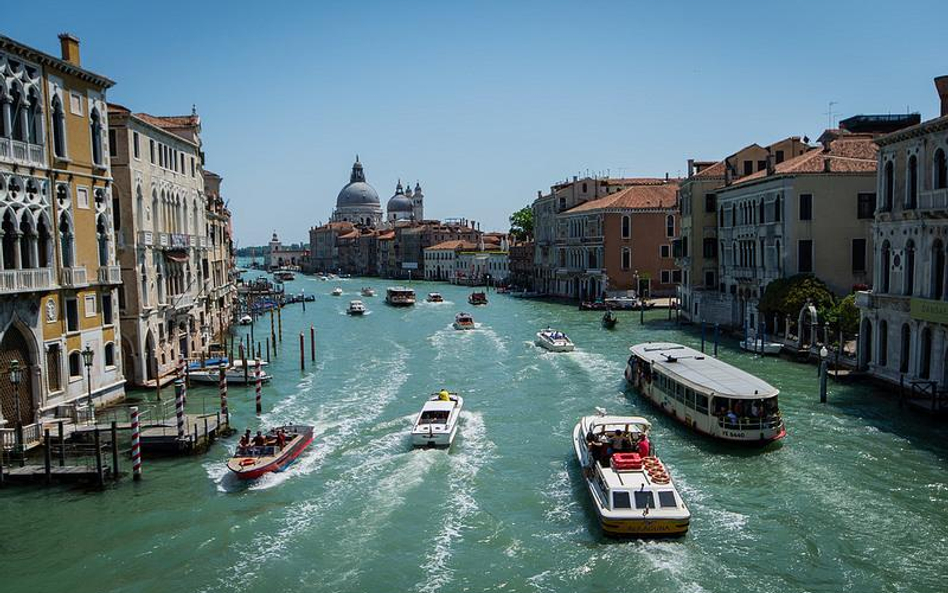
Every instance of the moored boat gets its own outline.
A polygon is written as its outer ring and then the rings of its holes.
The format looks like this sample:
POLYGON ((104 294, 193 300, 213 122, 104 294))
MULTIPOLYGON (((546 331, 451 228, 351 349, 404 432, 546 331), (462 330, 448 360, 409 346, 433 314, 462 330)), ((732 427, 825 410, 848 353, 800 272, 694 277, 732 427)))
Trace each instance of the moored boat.
POLYGON ((457 394, 443 390, 440 392, 432 395, 424 404, 412 428, 411 435, 413 447, 449 447, 457 434, 459 416, 463 405, 463 398, 457 394))
POLYGON ((240 325, 251 325, 253 322, 253 318, 251 315, 245 314, 239 318, 238 323, 240 325))
POLYGON ((414 289, 405 287, 389 287, 386 292, 386 303, 392 306, 414 306, 416 298, 414 289))
MULTIPOLYGON (((255 383, 257 379, 257 369, 255 361, 248 360, 246 371, 239 359, 225 369, 225 378, 228 384, 241 384, 250 385, 255 383)), ((220 380, 220 369, 208 366, 188 371, 188 380, 195 382, 209 384, 217 384, 220 380)), ((261 373, 261 382, 268 383, 273 377, 264 368, 268 363, 261 361, 260 369, 261 373)))
POLYGON ((366 310, 364 304, 361 300, 352 300, 349 304, 346 313, 351 316, 360 316, 365 314, 366 310))
POLYGON ((430 303, 444 303, 444 298, 440 293, 436 292, 431 292, 426 296, 426 301, 430 303))
POLYGON ((657 457, 649 454, 650 445, 647 440, 651 425, 646 419, 632 416, 612 416, 601 414, 582 417, 573 430, 573 446, 599 522, 605 534, 620 537, 664 537, 685 535, 690 525, 690 512, 679 494, 667 469, 657 457), (646 440, 646 447, 635 443, 646 440))
POLYGON ((475 329, 475 323, 472 316, 470 314, 461 312, 457 314, 454 322, 453 327, 457 330, 468 330, 475 329))
POLYGON ((271 429, 265 437, 266 444, 255 446, 251 444, 244 446, 239 446, 233 457, 227 463, 227 467, 240 479, 255 479, 267 473, 282 471, 297 459, 302 453, 313 441, 313 427, 302 425, 290 425, 271 429), (280 431, 283 432, 284 444, 280 447, 280 431))
POLYGON ((739 344, 741 349, 755 353, 766 355, 779 355, 784 345, 778 342, 764 341, 758 338, 758 339, 741 340, 739 344))
POLYGON ((361 290, 361 295, 364 297, 372 297, 376 296, 376 292, 373 288, 369 287, 363 287, 361 290))
POLYGON ((482 291, 475 291, 470 294, 468 300, 470 304, 475 306, 484 305, 488 305, 488 299, 486 293, 482 291))
POLYGON ((641 343, 632 347, 625 372, 626 380, 666 413, 695 431, 724 441, 755 444, 765 444, 785 437, 786 429, 778 407, 778 390, 770 384, 755 376, 713 357, 678 343, 641 343))
POLYGON ((548 328, 536 333, 536 344, 541 347, 554 352, 569 352, 574 350, 574 344, 566 334, 551 328, 548 328))

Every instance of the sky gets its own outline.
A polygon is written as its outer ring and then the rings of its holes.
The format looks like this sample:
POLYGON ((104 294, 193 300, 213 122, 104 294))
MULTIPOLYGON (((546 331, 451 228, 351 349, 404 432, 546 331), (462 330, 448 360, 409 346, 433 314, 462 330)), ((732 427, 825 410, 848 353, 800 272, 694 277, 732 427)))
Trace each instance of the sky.
POLYGON ((286 2, 50 2, 37 0, 4 5, 0 33, 58 57, 58 33, 68 31, 80 37, 83 67, 116 80, 108 100, 154 115, 187 114, 195 104, 202 120, 206 167, 223 176, 239 246, 264 244, 275 230, 285 243, 308 241, 308 228, 327 221, 357 153, 384 206, 399 179, 424 186, 426 218, 466 218, 480 222, 484 230, 507 230, 509 215, 555 183, 575 175, 652 176, 685 175, 687 159, 717 160, 752 142, 769 143, 790 135, 818 136, 833 121, 859 113, 920 112, 924 120, 939 115, 933 77, 948 73, 948 45, 943 30, 948 4, 942 0, 907 0, 894 5, 862 1, 726 2, 481 1, 477 2, 344 1, 286 2))

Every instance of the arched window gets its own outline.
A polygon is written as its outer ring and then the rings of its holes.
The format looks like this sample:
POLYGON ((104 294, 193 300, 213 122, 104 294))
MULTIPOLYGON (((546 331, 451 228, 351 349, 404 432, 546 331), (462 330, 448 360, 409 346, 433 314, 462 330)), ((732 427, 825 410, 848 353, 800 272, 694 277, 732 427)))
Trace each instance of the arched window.
POLYGON ((900 362, 899 371, 902 373, 909 373, 909 366, 911 350, 911 329, 908 323, 903 324, 901 329, 900 352, 900 362))
POLYGON ((945 269, 945 254, 944 247, 940 239, 936 239, 932 245, 931 266, 931 285, 930 290, 931 298, 936 300, 941 299, 944 293, 945 269))
POLYGON ((881 282, 881 287, 882 293, 890 293, 891 257, 891 249, 888 240, 883 242, 881 250, 881 260, 880 264, 881 282))
POLYGON ((906 208, 912 209, 917 208, 918 188, 918 175, 917 158, 914 154, 908 158, 907 175, 906 208))
POLYGON ((136 187, 136 209, 135 214, 136 226, 138 231, 144 230, 144 203, 141 186, 136 187))
POLYGON ((934 189, 943 189, 948 188, 948 163, 946 163, 946 153, 943 148, 939 148, 934 152, 933 165, 933 185, 934 189))
POLYGON ((11 108, 10 106, 12 132, 11 136, 13 140, 24 142, 27 140, 26 119, 26 103, 19 87, 15 83, 11 92, 11 108))
POLYGON ((673 215, 666 215, 666 237, 675 237, 675 223, 673 215))
POLYGON ((922 331, 921 337, 919 375, 923 379, 927 379, 930 378, 932 346, 932 337, 930 328, 926 327, 922 331))
POLYGON ((877 354, 877 365, 884 367, 887 365, 887 343, 888 339, 887 322, 885 319, 879 321, 878 331, 879 337, 879 342, 877 354))
POLYGON ((114 231, 117 233, 121 230, 121 211, 119 199, 117 191, 113 189, 112 194, 112 214, 114 231))
POLYGON ((110 342, 105 345, 104 350, 104 367, 115 367, 115 344, 110 342))
POLYGON ((63 106, 59 96, 54 96, 52 103, 52 120, 53 148, 55 156, 62 158, 66 158, 66 140, 65 117, 63 106))
POLYGON ((37 237, 38 267, 44 268, 50 267, 52 258, 51 255, 52 242, 51 238, 50 227, 45 214, 41 214, 37 226, 37 237))
POLYGON ((60 248, 62 263, 63 267, 74 267, 74 251, 73 247, 74 243, 71 220, 66 212, 62 212, 60 216, 60 222, 59 226, 60 236, 60 248))
POLYGON ((102 145, 102 127, 101 117, 97 108, 92 108, 90 115, 90 127, 92 146, 92 156, 94 164, 99 165, 103 164, 102 145))
POLYGON ((621 262, 623 270, 627 270, 631 269, 631 250, 627 247, 623 247, 621 253, 621 262))
POLYGON ((913 240, 909 240, 906 244, 905 250, 904 295, 912 296, 914 292, 915 268, 915 248, 913 240))
POLYGON ((621 222, 621 235, 623 239, 629 239, 631 236, 631 217, 628 215, 623 215, 621 222))
POLYGON ((152 195, 152 202, 151 215, 152 229, 155 233, 159 232, 159 211, 160 205, 158 195, 156 190, 153 190, 152 195))
POLYGON ((766 222, 765 213, 765 204, 763 199, 758 202, 758 218, 760 223, 766 222))
POLYGON ((104 215, 99 215, 96 228, 98 253, 98 262, 100 266, 105 266, 109 264, 108 239, 107 223, 104 215))
POLYGON ((42 108, 39 96, 35 89, 31 89, 29 95, 29 105, 27 109, 27 126, 28 142, 35 144, 43 144, 44 141, 42 108))
POLYGON ((82 371, 81 356, 79 350, 75 350, 69 353, 68 362, 69 378, 82 377, 82 371))
POLYGON ((10 270, 17 269, 19 265, 16 255, 17 245, 17 226, 14 217, 10 210, 4 214, 1 226, 3 233, 2 243, 3 267, 6 270, 10 270))
POLYGON ((781 214, 782 210, 781 201, 781 196, 778 194, 775 199, 774 206, 774 222, 781 222, 781 214))
POLYGON ((894 190, 895 186, 894 175, 894 166, 891 160, 885 163, 884 172, 884 179, 883 196, 884 200, 883 209, 888 212, 892 210, 894 198, 894 190))

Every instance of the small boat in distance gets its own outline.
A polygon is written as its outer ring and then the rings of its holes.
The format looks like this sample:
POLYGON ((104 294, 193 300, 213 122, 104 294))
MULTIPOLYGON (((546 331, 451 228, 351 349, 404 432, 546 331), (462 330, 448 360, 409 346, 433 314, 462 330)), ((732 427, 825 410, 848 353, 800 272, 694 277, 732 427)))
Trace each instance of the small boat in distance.
POLYGON ((778 342, 763 341, 759 338, 755 339, 752 338, 747 340, 741 340, 739 344, 741 349, 755 353, 766 355, 779 355, 784 345, 778 342))
POLYGON ((376 292, 373 288, 369 287, 363 287, 361 290, 361 295, 364 297, 374 297, 376 296, 376 292))
POLYGON ((453 327, 457 330, 468 330, 475 329, 475 323, 472 316, 470 314, 461 312, 457 314, 454 322, 453 327))
POLYGON ((392 306, 400 307, 401 306, 414 306, 416 299, 415 292, 413 289, 405 287, 389 287, 386 292, 386 303, 392 306))
MULTIPOLYGON (((255 361, 248 360, 246 372, 241 361, 237 360, 225 369, 225 378, 228 384, 254 385, 257 379, 257 370, 255 361)), ((193 382, 208 384, 218 384, 220 380, 220 368, 206 367, 188 370, 188 379, 193 382)), ((261 383, 269 383, 274 377, 263 369, 268 363, 261 361, 261 383)))
POLYGON ((574 350, 574 344, 566 334, 551 328, 548 328, 536 333, 536 344, 541 347, 553 352, 570 352, 574 350))
POLYGON ((758 377, 689 347, 673 343, 657 342, 638 344, 632 347, 625 371, 626 380, 642 394, 666 413, 695 431, 723 441, 761 445, 781 439, 787 434, 778 406, 778 390, 758 377))
POLYGON ((302 453, 313 441, 313 426, 289 425, 271 429, 265 436, 266 445, 255 445, 239 446, 234 455, 227 463, 228 470, 233 471, 237 478, 244 480, 257 478, 267 473, 282 471, 298 458, 302 453), (283 443, 280 447, 281 430, 283 443))
POLYGON ((295 280, 295 273, 290 270, 280 269, 273 272, 274 278, 282 282, 291 281, 295 280))
POLYGON ((472 292, 468 299, 469 303, 475 306, 484 305, 488 305, 488 299, 486 293, 482 291, 476 291, 472 292))
POLYGON ((239 318, 238 323, 240 325, 251 325, 253 322, 253 318, 250 314, 245 314, 239 318))
POLYGON ((337 287, 332 290, 331 295, 334 296, 342 296, 343 292, 343 290, 339 287, 337 287))
POLYGON ((426 301, 430 303, 444 303, 444 298, 440 293, 436 292, 431 292, 426 296, 426 301))
POLYGON ((639 452, 634 443, 648 437, 651 425, 645 418, 630 416, 610 416, 601 411, 596 415, 586 416, 580 419, 573 431, 573 445, 599 522, 606 535, 618 537, 664 537, 685 535, 690 525, 690 512, 678 492, 666 468, 656 456, 646 454, 650 444, 639 452), (619 451, 614 450, 617 445, 622 447, 619 451))
POLYGON ((425 403, 413 426, 411 433, 412 445, 418 447, 450 447, 457 433, 459 416, 463 405, 463 398, 457 394, 443 390, 440 392, 432 395, 425 403))
POLYGON ((603 327, 607 329, 612 329, 616 326, 618 319, 614 312, 608 309, 603 316, 601 322, 603 327))
POLYGON ((364 304, 361 300, 352 300, 349 304, 346 313, 351 316, 361 316, 365 314, 366 310, 364 304))

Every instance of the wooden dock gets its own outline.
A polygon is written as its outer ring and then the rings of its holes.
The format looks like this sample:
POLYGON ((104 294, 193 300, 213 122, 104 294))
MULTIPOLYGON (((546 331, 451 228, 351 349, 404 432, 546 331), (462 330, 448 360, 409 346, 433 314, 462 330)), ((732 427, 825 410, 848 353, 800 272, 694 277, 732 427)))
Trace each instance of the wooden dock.
MULTIPOLYGON (((2 471, 2 479, 0 483, 15 485, 43 483, 49 481, 55 483, 96 483, 99 477, 96 467, 81 465, 68 465, 64 466, 50 465, 48 472, 45 465, 28 464, 23 466, 3 466, 2 471)), ((105 465, 103 469, 103 480, 110 480, 114 478, 111 467, 105 465)))

